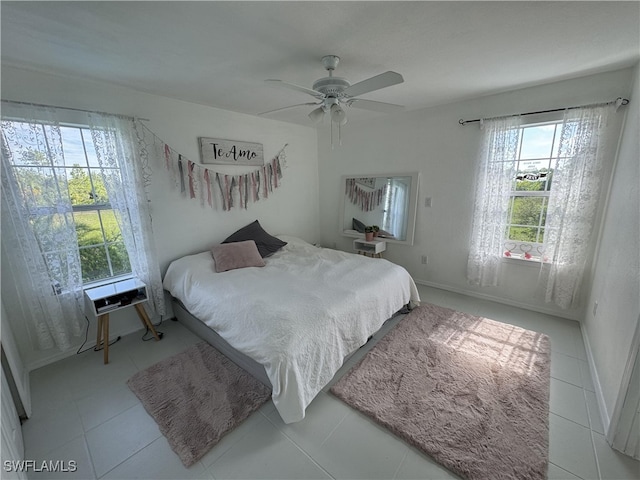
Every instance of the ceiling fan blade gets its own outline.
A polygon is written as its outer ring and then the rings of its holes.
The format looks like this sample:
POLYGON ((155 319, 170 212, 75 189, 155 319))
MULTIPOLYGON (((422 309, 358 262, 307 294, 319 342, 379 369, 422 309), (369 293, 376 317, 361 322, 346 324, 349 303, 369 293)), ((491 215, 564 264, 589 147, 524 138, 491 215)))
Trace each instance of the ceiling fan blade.
POLYGON ((352 85, 343 91, 344 94, 350 97, 354 97, 373 91, 404 82, 402 75, 392 71, 388 71, 352 85))
POLYGON ((296 90, 301 92, 306 93, 320 99, 324 98, 324 94, 318 91, 310 89, 305 87, 275 79, 269 79, 264 81, 275 86, 285 87, 286 88, 296 90))
POLYGON ((355 98, 349 100, 346 102, 348 106, 362 109, 380 112, 385 113, 391 113, 404 110, 405 107, 401 105, 382 102, 355 98))
POLYGON ((260 115, 264 115, 276 112, 293 108, 302 106, 319 105, 319 103, 312 102, 308 102, 308 103, 297 104, 284 107, 259 113, 257 114, 260 115))

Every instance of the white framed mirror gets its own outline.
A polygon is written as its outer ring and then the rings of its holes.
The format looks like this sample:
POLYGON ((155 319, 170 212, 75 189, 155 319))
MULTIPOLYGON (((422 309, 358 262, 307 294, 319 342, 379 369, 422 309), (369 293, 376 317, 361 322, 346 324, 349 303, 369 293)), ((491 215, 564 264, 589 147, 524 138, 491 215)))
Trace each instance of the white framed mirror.
POLYGON ((363 175, 344 175, 341 179, 341 187, 340 234, 355 238, 364 236, 364 226, 379 226, 379 238, 394 243, 413 245, 418 194, 419 172, 412 173, 375 174, 363 175))

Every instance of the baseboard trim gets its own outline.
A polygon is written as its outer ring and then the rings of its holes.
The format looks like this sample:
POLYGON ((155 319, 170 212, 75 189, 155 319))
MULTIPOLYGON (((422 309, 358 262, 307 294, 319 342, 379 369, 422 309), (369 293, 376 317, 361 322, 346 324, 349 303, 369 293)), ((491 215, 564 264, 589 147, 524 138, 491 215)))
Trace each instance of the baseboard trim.
POLYGON ((532 311, 580 322, 580 319, 577 312, 564 312, 535 305, 528 304, 491 295, 481 293, 473 291, 429 281, 418 279, 414 279, 415 283, 431 287, 480 299, 491 301, 532 311))
MULTIPOLYGON (((26 367, 29 372, 64 359, 75 355, 82 344, 78 344, 70 349, 63 352, 58 352, 47 357, 39 359, 28 364, 26 367)), ((130 327, 118 332, 110 332, 110 336, 112 340, 120 335, 121 337, 140 331, 144 330, 139 327, 130 327)), ((89 341, 83 345, 83 349, 92 349, 97 343, 89 341)))
POLYGON ((603 427, 603 432, 609 432, 611 419, 608 412, 598 374, 588 336, 585 329, 581 327, 581 332, 585 348, 589 370, 591 375, 592 382, 595 390, 595 394, 598 405, 599 412, 603 427))

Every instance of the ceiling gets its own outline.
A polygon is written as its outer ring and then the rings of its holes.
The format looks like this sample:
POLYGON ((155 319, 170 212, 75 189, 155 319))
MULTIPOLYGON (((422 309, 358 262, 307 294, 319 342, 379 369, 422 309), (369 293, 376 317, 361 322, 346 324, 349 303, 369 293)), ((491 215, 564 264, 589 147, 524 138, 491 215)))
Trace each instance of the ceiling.
MULTIPOLYGON (((14 2, 1 1, 2 64, 105 81, 141 91, 238 112, 252 114, 315 100, 304 93, 266 85, 265 79, 280 79, 310 88, 315 80, 326 75, 320 60, 328 53, 342 57, 335 75, 347 78, 352 84, 388 70, 400 72, 405 82, 361 96, 367 99, 400 104, 411 110, 629 66, 640 59, 640 2, 593 1, 581 2, 484 2, 397 2, 393 1, 317 2, 118 1, 114 2, 14 2)), ((272 113, 271 118, 307 125, 313 124, 307 116, 312 106, 272 113)), ((366 118, 382 114, 349 108, 349 119, 366 118)))

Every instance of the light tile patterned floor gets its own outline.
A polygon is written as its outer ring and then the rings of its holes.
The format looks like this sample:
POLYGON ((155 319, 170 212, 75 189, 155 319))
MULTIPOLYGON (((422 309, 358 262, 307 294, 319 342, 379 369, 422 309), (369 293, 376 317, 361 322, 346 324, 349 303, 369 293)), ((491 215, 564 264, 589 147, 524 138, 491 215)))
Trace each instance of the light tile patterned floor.
MULTIPOLYGON (((102 365, 102 355, 89 351, 34 371, 31 375, 34 415, 23 426, 27 458, 39 461, 47 459, 76 460, 79 468, 74 475, 30 474, 30 478, 134 479, 249 479, 253 478, 302 479, 328 478, 345 479, 448 479, 457 477, 328 393, 328 387, 313 401, 303 422, 285 426, 270 401, 228 436, 189 470, 184 468, 155 424, 125 383, 131 374, 200 341, 177 322, 167 321, 158 328, 166 334, 161 342, 141 342, 141 333, 127 336, 111 348, 110 365, 102 365)), ((420 286, 421 300, 547 333, 552 341, 552 362, 549 479, 640 479, 640 464, 610 449, 605 440, 578 323, 435 289, 420 286)), ((346 363, 339 375, 351 367, 369 349, 369 344, 346 363)))

